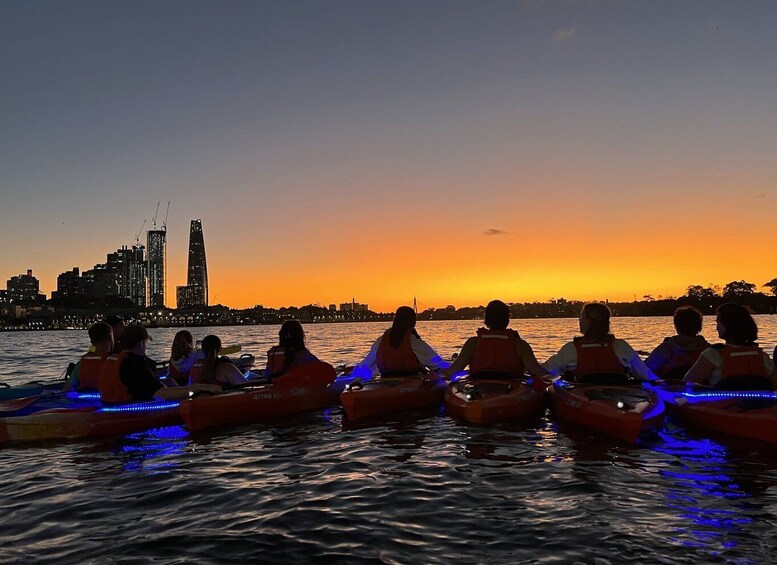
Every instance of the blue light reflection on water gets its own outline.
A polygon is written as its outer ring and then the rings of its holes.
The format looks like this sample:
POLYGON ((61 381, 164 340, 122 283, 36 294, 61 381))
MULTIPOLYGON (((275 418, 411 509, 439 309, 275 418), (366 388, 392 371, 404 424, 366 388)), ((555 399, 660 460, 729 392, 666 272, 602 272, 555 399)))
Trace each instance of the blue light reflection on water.
POLYGON ((708 549, 711 556, 718 556, 720 551, 737 547, 740 538, 747 533, 747 527, 754 521, 742 501, 750 498, 751 494, 743 490, 729 473, 734 470, 733 463, 725 445, 712 440, 689 437, 680 429, 674 432, 666 431, 659 433, 660 441, 652 448, 657 452, 674 457, 675 465, 660 469, 659 474, 671 484, 665 494, 666 505, 676 512, 676 516, 688 522, 688 527, 678 527, 673 541, 683 546, 708 549))
POLYGON ((174 457, 170 460, 163 460, 169 457, 183 454, 186 449, 190 432, 183 426, 167 426, 126 435, 119 444, 117 451, 124 455, 129 455, 129 459, 124 464, 124 470, 130 472, 169 469, 175 468, 177 464, 174 457))

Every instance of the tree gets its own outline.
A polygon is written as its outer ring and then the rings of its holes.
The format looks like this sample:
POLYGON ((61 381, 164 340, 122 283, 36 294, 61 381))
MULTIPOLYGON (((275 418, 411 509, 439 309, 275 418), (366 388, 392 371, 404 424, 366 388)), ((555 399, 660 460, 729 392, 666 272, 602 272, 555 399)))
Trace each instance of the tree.
POLYGON ((770 287, 771 291, 773 295, 777 296, 777 278, 775 278, 761 286, 768 287, 770 287))
POLYGON ((708 287, 703 287, 700 285, 692 285, 687 288, 685 296, 692 299, 701 300, 713 298, 719 297, 717 293, 714 288, 708 287))
POLYGON ((742 280, 740 281, 732 281, 725 286, 723 290, 723 297, 728 299, 731 298, 739 298, 752 295, 756 292, 756 285, 742 280))

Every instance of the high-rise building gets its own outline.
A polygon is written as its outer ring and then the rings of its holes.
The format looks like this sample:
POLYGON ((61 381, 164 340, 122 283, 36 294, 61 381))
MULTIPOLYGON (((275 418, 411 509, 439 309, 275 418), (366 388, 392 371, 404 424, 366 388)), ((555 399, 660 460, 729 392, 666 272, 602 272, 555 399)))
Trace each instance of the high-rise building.
POLYGON ((85 291, 84 280, 80 275, 80 271, 78 267, 73 267, 72 271, 66 271, 57 276, 57 290, 52 293, 52 299, 65 299, 85 296, 85 291))
POLYGON ((108 293, 128 298, 140 307, 146 307, 146 270, 145 247, 139 244, 135 244, 130 248, 123 246, 114 253, 108 254, 106 265, 106 272, 116 275, 117 291, 108 293))
POLYGON ((163 230, 148 230, 147 237, 148 262, 147 266, 148 278, 148 305, 154 307, 160 306, 165 307, 166 295, 166 230, 163 225, 163 230))
POLYGON ((195 306, 208 306, 208 287, 207 268, 202 223, 200 219, 191 220, 190 232, 187 283, 186 287, 177 287, 177 308, 184 308, 195 306))
POLYGON ((7 282, 7 298, 10 302, 31 301, 35 301, 40 300, 41 296, 39 292, 39 280, 31 274, 33 270, 29 269, 26 274, 22 274, 10 278, 7 282))

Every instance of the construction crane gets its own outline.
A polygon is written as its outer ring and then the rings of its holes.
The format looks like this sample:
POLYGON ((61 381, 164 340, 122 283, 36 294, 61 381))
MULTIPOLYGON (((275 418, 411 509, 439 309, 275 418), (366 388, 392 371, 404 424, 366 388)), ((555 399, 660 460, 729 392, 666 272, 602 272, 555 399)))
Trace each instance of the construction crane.
POLYGON ((156 224, 157 226, 156 219, 158 214, 160 203, 159 201, 157 204, 156 210, 152 219, 152 229, 155 230, 156 230, 156 224))
POLYGON ((171 201, 168 201, 168 203, 164 221, 162 224, 162 231, 166 231, 166 228, 168 217, 171 201))
POLYGON ((141 227, 135 235, 135 239, 136 245, 139 245, 139 236, 143 229, 147 221, 147 218, 145 218, 143 223, 141 227))

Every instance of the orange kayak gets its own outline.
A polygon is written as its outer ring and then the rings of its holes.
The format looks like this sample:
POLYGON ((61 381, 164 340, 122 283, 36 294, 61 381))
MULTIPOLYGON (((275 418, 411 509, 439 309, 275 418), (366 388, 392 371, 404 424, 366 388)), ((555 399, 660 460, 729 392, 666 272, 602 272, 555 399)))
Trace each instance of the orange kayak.
POLYGON ((636 443, 643 432, 660 428, 663 424, 665 409, 664 403, 656 392, 638 385, 603 385, 575 383, 559 378, 548 389, 547 394, 552 414, 560 420, 566 421, 613 436, 629 442, 636 443))
POLYGON ((502 421, 524 419, 541 415, 544 408, 542 393, 534 389, 529 382, 516 379, 463 379, 452 383, 447 388, 445 396, 446 412, 450 415, 473 424, 490 424, 502 421))
POLYGON ((0 443, 57 439, 70 439, 100 436, 118 435, 156 427, 180 424, 179 402, 146 402, 112 406, 103 406, 97 400, 90 402, 73 401, 69 407, 64 400, 61 407, 44 408, 27 414, 0 418, 0 443))
POLYGON ((180 413, 189 429, 195 431, 218 426, 234 425, 272 419, 312 410, 324 408, 337 403, 338 395, 341 389, 335 386, 335 371, 331 365, 321 362, 313 362, 294 368, 271 383, 259 384, 214 396, 193 398, 182 401, 180 405, 180 413))
POLYGON ((435 407, 442 403, 447 384, 446 380, 425 375, 409 375, 411 376, 383 377, 364 382, 357 380, 350 384, 340 395, 340 401, 347 417, 351 422, 372 416, 435 407))
POLYGON ((777 394, 770 391, 713 391, 690 388, 684 384, 660 391, 669 412, 687 424, 696 428, 710 430, 732 436, 752 439, 777 444, 777 394))

